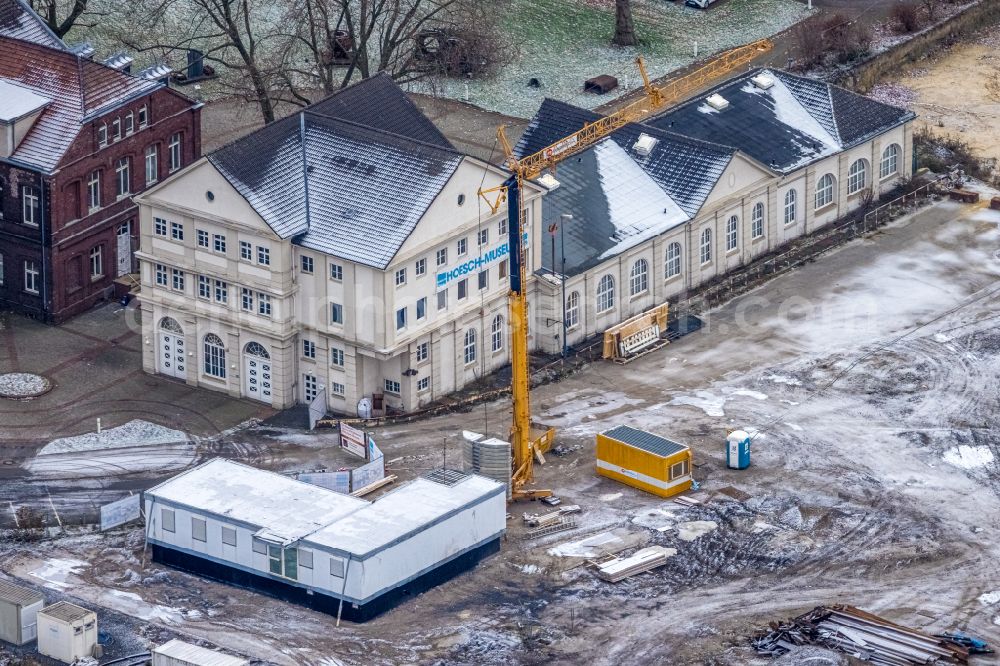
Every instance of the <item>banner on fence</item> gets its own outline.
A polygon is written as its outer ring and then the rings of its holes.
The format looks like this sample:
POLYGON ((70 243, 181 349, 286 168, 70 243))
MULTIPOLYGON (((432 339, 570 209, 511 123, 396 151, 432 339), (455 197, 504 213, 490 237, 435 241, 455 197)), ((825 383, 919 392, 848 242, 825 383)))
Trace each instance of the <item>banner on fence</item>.
POLYGON ((376 444, 372 436, 368 436, 368 460, 373 461, 378 459, 383 458, 383 454, 376 444))
POLYGON ((351 491, 351 471, 346 471, 301 473, 296 476, 297 480, 338 492, 344 494, 349 494, 351 491))
POLYGON ((139 519, 141 515, 140 504, 141 495, 132 495, 125 498, 100 507, 100 528, 102 532, 139 519))
POLYGON ((310 430, 314 430, 318 421, 322 419, 326 413, 327 401, 325 387, 320 385, 315 396, 310 402, 308 406, 309 424, 310 430))
POLYGON ((351 472, 351 492, 355 492, 363 488, 384 478, 384 458, 381 457, 357 468, 351 472))
POLYGON ((340 427, 341 443, 341 448, 349 452, 362 458, 366 458, 366 452, 365 433, 345 423, 341 423, 340 427))

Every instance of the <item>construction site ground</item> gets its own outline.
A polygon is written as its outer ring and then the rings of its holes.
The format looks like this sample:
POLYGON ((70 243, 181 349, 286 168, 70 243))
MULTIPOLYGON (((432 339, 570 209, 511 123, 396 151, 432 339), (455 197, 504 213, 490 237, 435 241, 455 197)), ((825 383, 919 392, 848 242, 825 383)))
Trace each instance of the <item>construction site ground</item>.
MULTIPOLYGON (((565 504, 581 505, 574 529, 538 539, 526 539, 520 513, 549 510, 538 503, 513 505, 503 551, 462 576, 414 598, 368 624, 334 626, 334 618, 152 564, 143 554, 140 527, 100 535, 80 528, 56 529, 44 541, 18 542, 9 531, 0 542, 4 574, 88 605, 115 611, 110 631, 122 641, 167 630, 278 664, 568 664, 587 663, 763 664, 747 646, 751 632, 820 604, 848 603, 929 632, 960 628, 1000 644, 1000 440, 995 433, 1000 394, 1000 335, 997 331, 1000 264, 1000 212, 942 201, 822 256, 708 313, 704 329, 626 366, 598 362, 532 393, 535 418, 558 428, 559 451, 536 469, 536 486, 552 488, 565 504), (701 506, 683 507, 594 474, 594 435, 624 422, 692 445, 701 506), (629 553, 648 544, 677 549, 663 568, 614 584, 599 581, 585 561, 608 552, 629 553), (745 428, 756 434, 749 470, 726 470, 723 445, 728 428, 745 428)), ((510 406, 503 400, 464 412, 377 429, 376 439, 401 482, 441 464, 458 465, 462 429, 504 434, 510 406)), ((258 426, 193 440, 188 465, 218 453, 278 471, 323 466, 334 434, 258 426)), ((94 506, 150 484, 168 473, 112 474, 82 493, 88 470, 36 477, 29 457, 17 459, 3 485, 40 486, 71 514, 72 502, 94 506)), ((149 417, 175 429, 183 424, 154 414, 149 417)), ((145 449, 154 462, 159 446, 145 449)))

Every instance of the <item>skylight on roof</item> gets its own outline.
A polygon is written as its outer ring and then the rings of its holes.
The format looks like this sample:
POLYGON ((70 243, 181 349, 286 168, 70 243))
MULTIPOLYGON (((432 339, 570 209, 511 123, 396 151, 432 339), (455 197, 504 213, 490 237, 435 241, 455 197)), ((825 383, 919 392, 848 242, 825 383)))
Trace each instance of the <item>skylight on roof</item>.
POLYGON ((752 78, 751 80, 755 87, 764 90, 770 89, 775 84, 774 78, 764 73, 760 73, 752 78))
POLYGON ((713 108, 720 111, 726 108, 731 104, 721 95, 716 93, 707 98, 706 102, 713 108))

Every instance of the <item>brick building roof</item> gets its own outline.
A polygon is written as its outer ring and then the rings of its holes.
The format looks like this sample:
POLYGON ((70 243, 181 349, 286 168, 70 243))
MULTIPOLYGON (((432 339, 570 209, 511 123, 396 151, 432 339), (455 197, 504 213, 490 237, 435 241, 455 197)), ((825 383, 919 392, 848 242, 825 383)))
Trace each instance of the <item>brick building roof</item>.
POLYGON ((0 0, 0 36, 11 37, 41 45, 66 50, 66 45, 30 7, 24 0, 0 0))

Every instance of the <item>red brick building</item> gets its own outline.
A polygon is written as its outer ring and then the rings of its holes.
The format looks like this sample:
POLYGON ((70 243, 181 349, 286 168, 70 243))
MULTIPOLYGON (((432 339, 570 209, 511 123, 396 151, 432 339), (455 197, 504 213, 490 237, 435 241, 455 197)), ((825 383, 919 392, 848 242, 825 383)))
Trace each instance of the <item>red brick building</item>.
POLYGON ((133 196, 201 156, 200 104, 159 82, 139 78, 79 56, 65 48, 11 37, 0 30, 0 306, 56 323, 85 310, 110 294, 114 278, 133 271, 138 230, 133 196))

